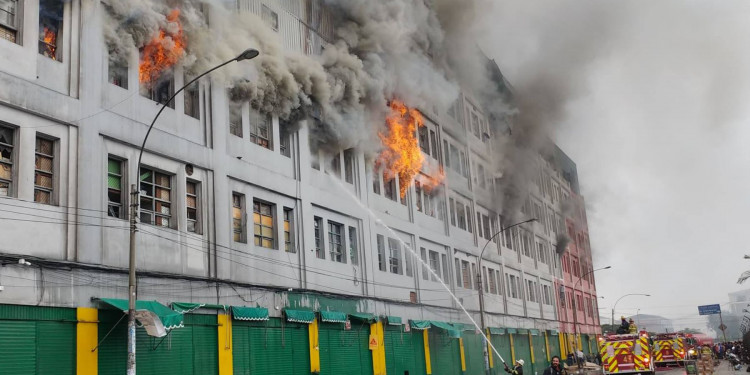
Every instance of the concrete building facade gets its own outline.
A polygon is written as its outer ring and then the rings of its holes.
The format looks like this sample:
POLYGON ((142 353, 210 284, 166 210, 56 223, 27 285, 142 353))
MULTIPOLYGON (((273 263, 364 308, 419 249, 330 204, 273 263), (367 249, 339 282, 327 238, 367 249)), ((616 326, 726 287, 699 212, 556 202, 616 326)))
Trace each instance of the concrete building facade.
MULTIPOLYGON (((348 149, 332 155, 310 148, 311 119, 302 122, 296 132, 288 133, 278 117, 258 115, 247 103, 232 103, 225 88, 204 77, 193 89, 180 93, 160 117, 146 145, 139 177, 137 163, 139 147, 158 108, 154 91, 144 94, 138 83, 138 61, 130 61, 127 68, 115 71, 110 65, 102 33, 102 2, 83 0, 62 1, 57 9, 43 0, 15 1, 6 21, 0 16, 0 230, 0 304, 66 307, 97 307, 92 298, 127 298, 130 186, 137 183, 141 192, 137 241, 138 299, 267 307, 272 317, 280 317, 284 308, 343 309, 415 320, 469 321, 429 268, 435 272, 478 323, 478 273, 484 288, 487 326, 573 332, 571 303, 577 298, 579 331, 592 336, 599 333, 594 275, 578 278, 593 268, 584 208, 576 175, 555 157, 535 159, 538 177, 530 186, 520 217, 540 220, 511 229, 491 240, 500 229, 513 223, 501 216, 492 164, 499 145, 487 112, 471 92, 463 91, 452 108, 420 108, 426 123, 417 136, 427 164, 422 171, 445 170, 443 187, 429 191, 411 183, 404 198, 398 194, 401 180, 386 181, 359 149, 348 149), (51 46, 40 29, 52 12, 57 32, 51 46), (564 234, 572 238, 562 257, 555 249, 564 234), (477 258, 487 244, 481 270, 477 258)), ((271 14, 286 47, 310 54, 319 53, 326 37, 305 22, 297 1, 239 0, 238 11, 271 14)), ((181 87, 185 81, 182 67, 177 65, 171 85, 181 87)))

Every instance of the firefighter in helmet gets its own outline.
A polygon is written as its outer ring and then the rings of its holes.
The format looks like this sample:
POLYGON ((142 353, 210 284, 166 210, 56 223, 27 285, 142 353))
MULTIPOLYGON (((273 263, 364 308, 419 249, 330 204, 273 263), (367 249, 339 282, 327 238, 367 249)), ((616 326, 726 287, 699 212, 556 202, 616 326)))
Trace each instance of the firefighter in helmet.
POLYGON ((619 334, 625 334, 629 333, 629 328, 630 326, 628 322, 624 316, 621 316, 621 324, 618 328, 616 333, 619 334))
POLYGON ((633 319, 631 317, 629 320, 629 332, 630 334, 634 334, 638 333, 638 328, 633 319))

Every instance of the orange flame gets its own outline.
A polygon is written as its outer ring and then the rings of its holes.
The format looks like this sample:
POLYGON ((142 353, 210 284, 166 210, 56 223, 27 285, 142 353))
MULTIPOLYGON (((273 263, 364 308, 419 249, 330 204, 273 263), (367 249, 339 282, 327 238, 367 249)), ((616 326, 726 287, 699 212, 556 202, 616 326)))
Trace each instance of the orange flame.
POLYGON ((46 49, 44 53, 45 56, 56 60, 56 47, 57 49, 56 40, 57 34, 49 28, 45 26, 43 30, 43 41, 46 49))
MULTIPOLYGON (((416 134, 418 128, 424 126, 424 120, 420 112, 413 108, 408 108, 404 103, 395 100, 390 103, 391 112, 386 119, 386 123, 388 130, 387 135, 381 132, 378 134, 384 146, 376 161, 376 170, 383 168, 384 181, 389 182, 398 176, 400 183, 399 191, 401 198, 405 197, 407 190, 421 170, 425 160, 424 156, 420 150, 416 134)), ((442 182, 444 175, 441 170, 433 177, 420 175, 420 182, 426 188, 431 190, 442 182)))
POLYGON ((142 83, 152 83, 157 80, 163 71, 175 65, 183 55, 185 50, 186 41, 181 24, 179 20, 180 11, 175 8, 167 17, 167 22, 176 24, 177 31, 170 33, 164 30, 160 30, 158 35, 143 47, 142 58, 139 68, 139 78, 142 83))

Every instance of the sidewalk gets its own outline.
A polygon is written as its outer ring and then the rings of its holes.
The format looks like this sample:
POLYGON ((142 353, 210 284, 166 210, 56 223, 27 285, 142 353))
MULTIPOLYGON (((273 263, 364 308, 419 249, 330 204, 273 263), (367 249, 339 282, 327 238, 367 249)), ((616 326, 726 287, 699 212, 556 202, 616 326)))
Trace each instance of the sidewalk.
MULTIPOLYGON (((713 375, 744 375, 749 365, 743 365, 741 369, 736 371, 732 369, 730 364, 726 361, 721 361, 719 365, 714 367, 713 375)), ((686 373, 685 368, 672 368, 668 370, 657 370, 656 375, 685 375, 686 373)))

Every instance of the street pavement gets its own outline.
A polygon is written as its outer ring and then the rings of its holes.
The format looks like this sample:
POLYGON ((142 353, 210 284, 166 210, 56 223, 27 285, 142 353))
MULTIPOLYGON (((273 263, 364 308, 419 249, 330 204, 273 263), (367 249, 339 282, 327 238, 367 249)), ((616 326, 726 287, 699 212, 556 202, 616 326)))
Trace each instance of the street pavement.
MULTIPOLYGON (((721 361, 719 365, 714 368, 713 375, 745 375, 748 365, 743 365, 741 370, 736 371, 732 369, 729 363, 725 361, 721 361)), ((669 368, 671 369, 657 370, 656 375, 686 375, 686 372, 684 368, 669 368)))

